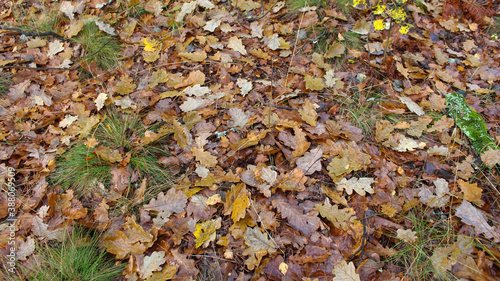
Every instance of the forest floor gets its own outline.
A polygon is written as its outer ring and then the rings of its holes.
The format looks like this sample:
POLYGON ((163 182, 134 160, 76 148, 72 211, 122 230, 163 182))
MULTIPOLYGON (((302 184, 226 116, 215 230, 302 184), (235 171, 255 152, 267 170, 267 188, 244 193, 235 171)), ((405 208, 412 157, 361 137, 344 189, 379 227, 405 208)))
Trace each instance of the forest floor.
POLYGON ((3 280, 226 280, 500 280, 500 39, 500 1, 429 0, 425 1, 301 0, 280 1, 224 0, 220 1, 100 0, 68 1, 21 0, 0 2, 0 174, 0 240, 3 280), (83 261, 80 271, 63 269, 77 267, 71 256, 96 247, 100 259, 83 261), (103 264, 118 269, 104 277, 103 264), (102 277, 93 279, 83 272, 102 277))

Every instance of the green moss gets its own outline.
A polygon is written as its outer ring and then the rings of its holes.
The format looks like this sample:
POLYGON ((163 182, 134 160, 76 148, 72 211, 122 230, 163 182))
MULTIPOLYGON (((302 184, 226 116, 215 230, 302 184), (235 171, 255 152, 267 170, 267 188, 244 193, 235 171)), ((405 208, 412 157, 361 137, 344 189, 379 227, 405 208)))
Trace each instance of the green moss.
POLYGON ((474 149, 479 153, 480 153, 489 148, 498 149, 494 139, 489 136, 486 125, 481 115, 474 111, 465 100, 464 96, 456 92, 446 95, 446 102, 449 116, 454 119, 455 123, 470 140, 474 149))

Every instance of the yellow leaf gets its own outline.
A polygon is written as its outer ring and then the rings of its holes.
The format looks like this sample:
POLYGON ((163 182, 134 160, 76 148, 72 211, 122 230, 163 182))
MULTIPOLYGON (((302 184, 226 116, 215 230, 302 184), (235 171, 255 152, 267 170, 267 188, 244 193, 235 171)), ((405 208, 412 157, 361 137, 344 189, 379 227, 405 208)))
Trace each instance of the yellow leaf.
POLYGON ((144 51, 148 52, 152 52, 156 51, 156 48, 158 44, 158 41, 154 40, 155 39, 149 40, 146 37, 143 42, 144 42, 144 51))
POLYGON ((317 113, 314 106, 309 100, 310 99, 305 99, 305 101, 303 105, 303 108, 298 110, 299 113, 303 120, 307 122, 308 124, 312 126, 316 126, 317 113))
POLYGON ((282 262, 281 264, 280 262, 279 268, 280 272, 284 275, 286 275, 288 269, 288 265, 286 263, 282 262))
POLYGON ((316 78, 312 76, 308 75, 307 74, 304 78, 304 79, 306 83, 306 89, 311 90, 323 90, 325 87, 323 83, 321 78, 316 78))
POLYGON ((459 178, 458 183, 458 184, 464 194, 464 199, 470 202, 473 202, 481 199, 482 193, 482 189, 477 186, 477 183, 472 183, 466 182, 460 179, 459 178))
POLYGON ((210 152, 206 151, 205 151, 201 148, 193 147, 191 151, 192 151, 196 159, 196 161, 199 161, 203 166, 208 167, 214 167, 218 164, 217 157, 216 157, 210 154, 210 152))
POLYGON ((356 272, 355 266, 354 266, 353 262, 349 262, 349 264, 344 260, 342 260, 334 266, 332 273, 335 274, 335 279, 334 277, 333 281, 360 281, 360 276, 356 272))
POLYGON ((324 204, 316 204, 314 208, 319 212, 321 216, 326 218, 337 228, 342 228, 343 230, 347 230, 350 224, 354 222, 356 218, 354 209, 349 208, 339 209, 338 205, 331 205, 329 199, 327 198, 324 204))
POLYGON ((235 223, 246 216, 246 210, 250 205, 250 200, 246 194, 242 192, 236 199, 233 204, 233 210, 231 216, 232 219, 235 223))
POLYGON ((216 232, 221 226, 221 221, 222 221, 221 217, 216 218, 218 219, 209 220, 204 222, 198 223, 196 226, 196 230, 192 233, 195 237, 196 247, 197 248, 203 245, 203 248, 207 247, 210 243, 210 242, 215 240, 216 236, 216 232))

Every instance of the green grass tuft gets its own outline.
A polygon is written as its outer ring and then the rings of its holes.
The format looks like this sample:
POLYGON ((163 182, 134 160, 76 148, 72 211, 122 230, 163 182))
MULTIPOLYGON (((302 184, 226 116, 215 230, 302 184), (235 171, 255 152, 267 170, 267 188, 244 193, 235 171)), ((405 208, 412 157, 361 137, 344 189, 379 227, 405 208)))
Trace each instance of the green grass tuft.
POLYGON ((99 246, 99 236, 95 234, 87 232, 78 227, 74 229, 72 233, 67 235, 63 242, 42 242, 37 245, 37 254, 34 258, 36 268, 30 269, 26 268, 22 268, 22 272, 27 276, 29 280, 39 281, 60 280, 99 281, 117 280, 121 275, 124 269, 124 264, 120 265, 116 265, 113 257, 107 255, 106 250, 99 246))
POLYGON ((458 234, 454 232, 454 227, 451 221, 444 217, 446 213, 436 213, 434 210, 415 207, 408 212, 404 219, 411 230, 415 232, 417 237, 416 241, 412 243, 402 241, 394 237, 395 240, 399 241, 393 248, 398 252, 390 258, 388 262, 403 269, 405 276, 413 280, 459 280, 456 277, 442 269, 435 268, 433 264, 433 256, 437 249, 450 246, 457 240, 458 234))
POLYGON ((90 63, 95 61, 98 67, 104 70, 110 69, 118 65, 119 58, 118 54, 121 50, 121 46, 117 40, 99 29, 97 25, 93 22, 88 22, 83 27, 76 37, 72 38, 73 42, 80 44, 85 51, 84 61, 90 63))
MULTIPOLYGON (((160 164, 157 160, 159 156, 169 156, 168 151, 163 150, 162 143, 164 136, 148 144, 140 143, 140 139, 148 131, 156 132, 160 125, 145 126, 138 116, 122 114, 115 110, 109 110, 105 118, 95 130, 94 136, 98 143, 96 147, 90 148, 82 143, 77 143, 61 156, 56 163, 56 170, 52 176, 53 183, 59 185, 65 189, 74 189, 77 195, 85 197, 98 190, 99 183, 108 188, 111 181, 110 169, 120 163, 111 163, 99 158, 95 152, 96 148, 103 147, 121 151, 122 158, 131 157, 127 164, 133 173, 137 173, 140 179, 148 178, 149 185, 157 187, 150 190, 158 190, 156 194, 169 187, 171 183, 171 177, 169 171, 160 164)), ((129 189, 124 195, 134 195, 129 189)), ((135 185, 131 181, 130 186, 135 185)))

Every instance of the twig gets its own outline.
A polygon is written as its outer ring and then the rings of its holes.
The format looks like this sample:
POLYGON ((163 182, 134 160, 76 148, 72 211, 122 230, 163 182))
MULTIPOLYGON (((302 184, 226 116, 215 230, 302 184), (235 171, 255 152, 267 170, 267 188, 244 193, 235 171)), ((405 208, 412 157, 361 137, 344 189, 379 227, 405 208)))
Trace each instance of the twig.
POLYGON ((259 20, 267 15, 275 6, 279 1, 280 0, 276 0, 275 2, 265 13, 258 17, 250 17, 245 19, 249 22, 251 22, 259 20))

